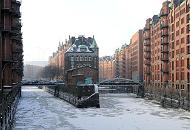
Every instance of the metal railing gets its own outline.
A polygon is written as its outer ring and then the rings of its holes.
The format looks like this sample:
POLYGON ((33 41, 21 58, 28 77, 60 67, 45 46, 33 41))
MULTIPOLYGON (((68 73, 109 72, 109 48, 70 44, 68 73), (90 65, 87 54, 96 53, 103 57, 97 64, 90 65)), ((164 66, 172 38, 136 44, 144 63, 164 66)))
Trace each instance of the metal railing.
POLYGON ((0 130, 8 130, 12 128, 13 124, 14 114, 15 116, 16 111, 16 107, 18 102, 21 95, 21 85, 17 85, 15 86, 14 86, 10 89, 4 89, 4 90, 2 93, 1 91, 0 98, 1 96, 0 101, 0 130))

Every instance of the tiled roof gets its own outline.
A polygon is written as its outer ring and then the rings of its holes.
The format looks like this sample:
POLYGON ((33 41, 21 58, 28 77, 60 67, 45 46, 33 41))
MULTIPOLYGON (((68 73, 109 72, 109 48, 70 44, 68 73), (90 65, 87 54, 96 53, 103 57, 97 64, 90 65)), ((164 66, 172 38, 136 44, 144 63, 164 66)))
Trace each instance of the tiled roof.
POLYGON ((86 38, 83 36, 78 36, 80 37, 76 38, 75 39, 72 46, 69 48, 67 52, 94 52, 93 50, 94 48, 98 48, 97 45, 96 41, 95 40, 95 39, 90 37, 86 38))

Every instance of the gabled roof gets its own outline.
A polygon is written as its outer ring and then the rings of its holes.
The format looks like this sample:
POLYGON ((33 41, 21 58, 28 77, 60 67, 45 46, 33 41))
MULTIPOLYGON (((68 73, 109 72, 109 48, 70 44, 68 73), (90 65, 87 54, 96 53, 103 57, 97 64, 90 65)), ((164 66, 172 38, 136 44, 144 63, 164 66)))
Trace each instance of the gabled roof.
POLYGON ((94 49, 97 49, 98 47, 96 42, 93 36, 93 38, 90 37, 86 38, 83 36, 78 36, 80 37, 74 39, 76 40, 74 41, 72 46, 66 51, 69 52, 94 52, 93 48, 94 49))

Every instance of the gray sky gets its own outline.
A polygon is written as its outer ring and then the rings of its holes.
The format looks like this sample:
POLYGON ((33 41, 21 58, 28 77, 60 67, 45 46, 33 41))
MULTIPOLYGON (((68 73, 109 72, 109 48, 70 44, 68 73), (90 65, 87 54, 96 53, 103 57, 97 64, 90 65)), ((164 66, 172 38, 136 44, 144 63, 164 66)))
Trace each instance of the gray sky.
POLYGON ((147 18, 151 17, 155 14, 159 13, 161 6, 164 0, 23 0, 21 8, 22 14, 22 18, 23 28, 22 26, 24 49, 24 61, 47 61, 49 56, 55 51, 56 51, 59 43, 59 41, 65 41, 65 39, 68 39, 69 35, 74 36, 82 35, 89 36, 95 35, 95 38, 100 49, 100 56, 109 55, 113 55, 116 48, 120 48, 122 44, 129 43, 131 37, 135 32, 144 27, 145 22, 147 18))

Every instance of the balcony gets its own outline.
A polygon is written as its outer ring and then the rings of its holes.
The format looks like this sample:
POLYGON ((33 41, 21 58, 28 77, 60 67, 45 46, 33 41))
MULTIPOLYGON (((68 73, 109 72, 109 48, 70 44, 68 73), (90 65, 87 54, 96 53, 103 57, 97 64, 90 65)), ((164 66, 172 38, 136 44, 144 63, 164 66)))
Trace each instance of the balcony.
POLYGON ((167 47, 162 47, 161 49, 161 53, 169 53, 169 48, 167 47))
POLYGON ((162 56, 161 59, 161 61, 165 62, 169 62, 169 57, 164 56, 166 57, 162 56))
POLYGON ((147 70, 148 71, 143 72, 147 75, 151 75, 151 72, 147 70))
POLYGON ((162 31, 161 33, 161 37, 167 37, 169 35, 167 31, 162 31))
POLYGON ((144 31, 149 31, 150 29, 150 27, 144 27, 144 31))
POLYGON ((146 48, 145 47, 144 52, 151 52, 151 49, 150 48, 146 48))
POLYGON ((168 16, 169 12, 167 11, 165 12, 161 11, 160 14, 159 18, 160 16, 160 18, 163 17, 168 16))
POLYGON ((152 63, 148 60, 145 60, 144 63, 146 66, 150 66, 151 64, 152 63))
POLYGON ((163 23, 159 25, 161 26, 160 27, 161 29, 168 28, 168 24, 167 23, 163 23))
POLYGON ((13 53, 22 53, 23 51, 23 49, 21 48, 17 48, 13 50, 13 53))
POLYGON ((12 0, 13 5, 14 4, 18 4, 17 5, 21 6, 21 2, 17 0, 12 0))
POLYGON ((4 65, 9 63, 11 63, 9 64, 14 63, 11 57, 7 57, 3 59, 3 63, 4 65))
POLYGON ((22 39, 22 35, 12 35, 11 38, 12 40, 21 41, 22 39))
POLYGON ((167 66, 166 68, 162 68, 161 70, 163 73, 167 73, 168 75, 169 71, 169 68, 167 66))
POLYGON ((161 39, 161 45, 168 45, 169 43, 168 39, 161 39))
POLYGON ((11 32, 12 36, 14 36, 21 35, 21 34, 20 30, 14 29, 12 29, 11 32))
POLYGON ((150 36, 144 36, 144 40, 150 40, 150 36))
POLYGON ((21 16, 20 10, 20 6, 19 6, 16 4, 12 6, 11 11, 13 16, 20 18, 21 16))
POLYGON ((11 29, 14 30, 21 30, 22 25, 20 20, 16 20, 18 21, 14 22, 11 29))
POLYGON ((144 44, 144 46, 150 46, 151 45, 149 41, 145 41, 144 44))
POLYGON ((149 55, 144 55, 144 58, 147 59, 151 59, 151 56, 149 55))

